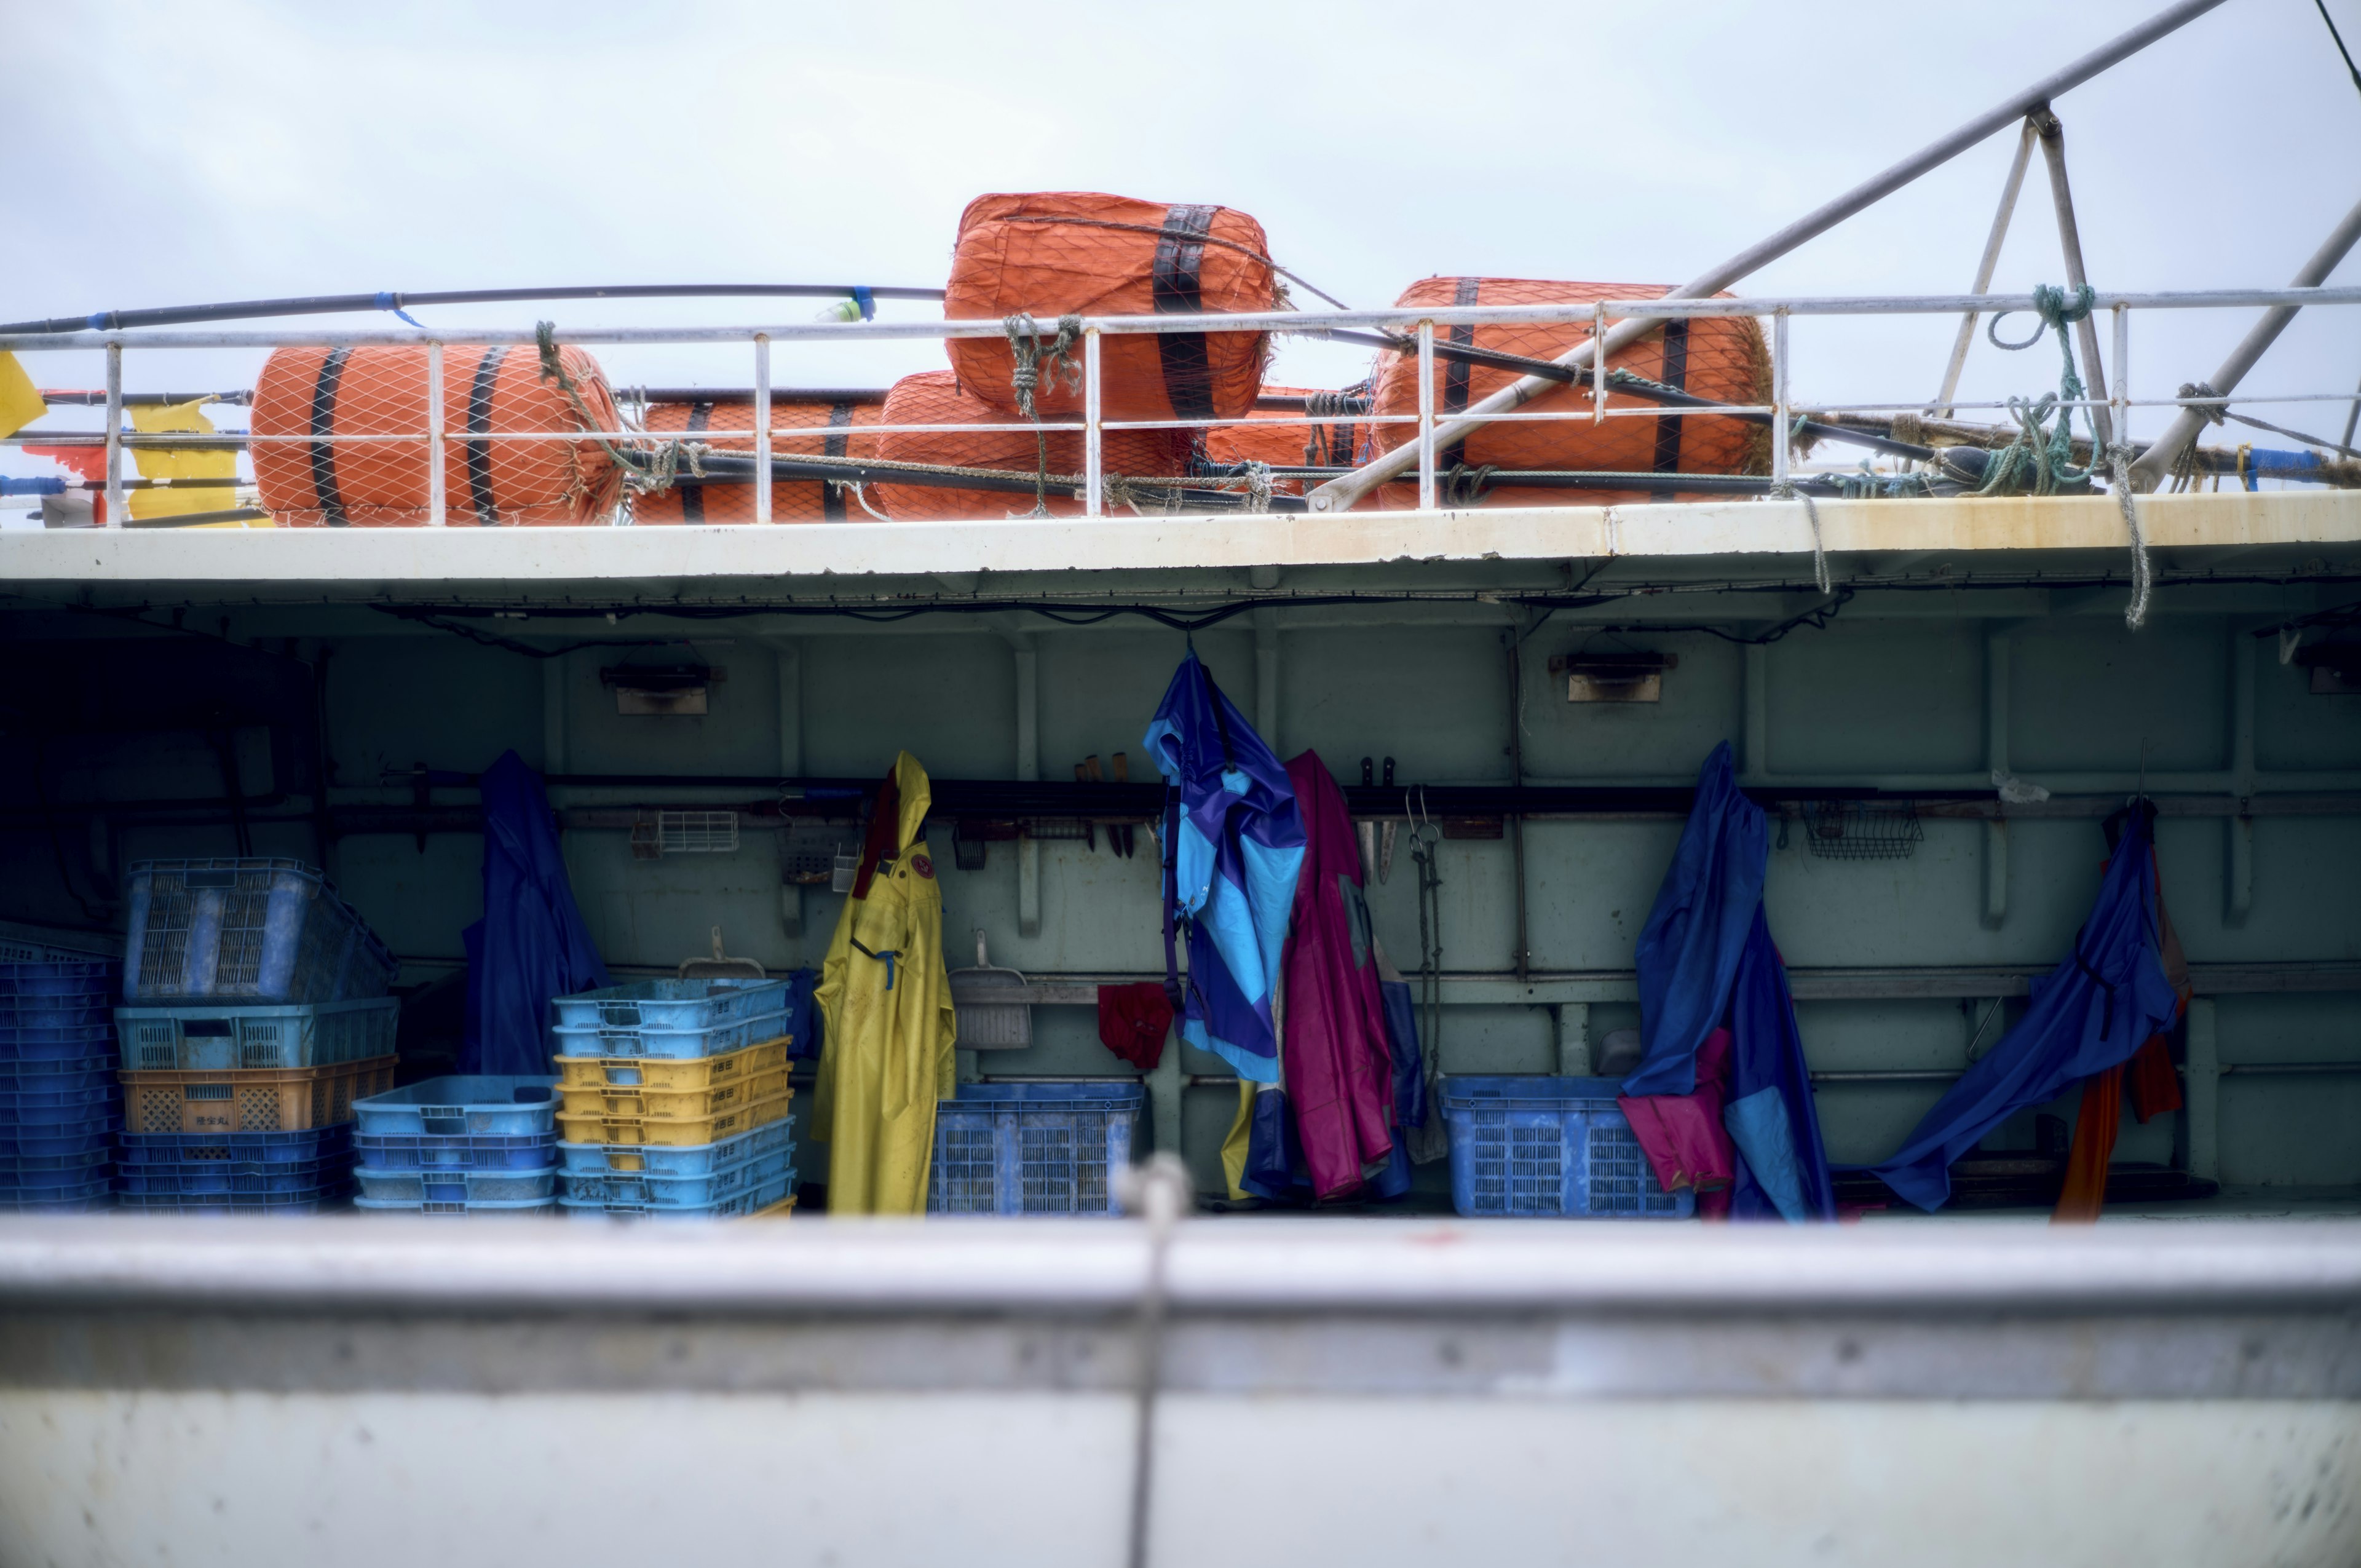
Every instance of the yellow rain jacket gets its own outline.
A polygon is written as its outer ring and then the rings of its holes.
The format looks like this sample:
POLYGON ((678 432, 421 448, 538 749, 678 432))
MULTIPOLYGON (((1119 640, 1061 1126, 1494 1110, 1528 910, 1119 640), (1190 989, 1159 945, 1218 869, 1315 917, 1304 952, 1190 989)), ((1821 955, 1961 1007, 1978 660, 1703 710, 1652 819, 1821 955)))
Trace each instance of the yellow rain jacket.
POLYGON ((938 1100, 954 1093, 956 1026, 941 940, 941 891, 922 830, 930 804, 930 781, 918 761, 904 751, 879 788, 854 890, 843 905, 815 996, 826 1024, 810 1127, 812 1139, 829 1144, 829 1206, 830 1213, 922 1214, 926 1207, 938 1100))

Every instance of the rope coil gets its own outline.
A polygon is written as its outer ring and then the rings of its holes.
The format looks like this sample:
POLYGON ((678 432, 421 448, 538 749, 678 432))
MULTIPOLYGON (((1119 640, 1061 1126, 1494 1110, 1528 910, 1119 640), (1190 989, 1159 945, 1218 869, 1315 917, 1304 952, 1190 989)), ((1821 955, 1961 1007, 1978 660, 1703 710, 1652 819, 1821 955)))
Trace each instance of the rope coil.
POLYGON ((1050 518, 1046 503, 1048 484, 1047 437, 1035 402, 1046 366, 1052 386, 1061 375, 1070 392, 1081 389, 1082 369, 1072 351, 1081 335, 1081 318, 1077 313, 1060 316, 1055 334, 1045 339, 1037 322, 1028 313, 1018 312, 1004 318, 1003 325, 1011 347, 1013 361, 1011 383, 1022 416, 1035 423, 1037 446, 1036 504, 1031 511, 1011 517, 1050 518))

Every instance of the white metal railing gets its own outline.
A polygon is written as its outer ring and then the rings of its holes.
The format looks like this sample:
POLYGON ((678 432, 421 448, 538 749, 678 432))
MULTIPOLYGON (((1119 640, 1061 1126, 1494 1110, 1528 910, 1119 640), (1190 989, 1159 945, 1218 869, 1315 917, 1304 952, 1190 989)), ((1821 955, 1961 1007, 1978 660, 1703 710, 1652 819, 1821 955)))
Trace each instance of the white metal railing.
MULTIPOLYGON (((1750 317, 1771 322, 1773 390, 1771 403, 1608 407, 1612 367, 1602 356, 1573 375, 1589 385, 1587 407, 1484 413, 1483 423, 1767 415, 1774 431, 1792 431, 1795 419, 1788 324, 1794 318, 1959 314, 1969 318, 2035 312, 2031 294, 1604 300, 1590 303, 1081 317, 1083 413, 1079 421, 1045 420, 1020 428, 1084 434, 1083 515, 1101 518, 1105 512, 1104 432, 1238 426, 1243 419, 1104 420, 1101 345, 1105 335, 1265 331, 1316 337, 1342 330, 1408 331, 1419 365, 1416 414, 1305 415, 1300 422, 1415 425, 1419 506, 1437 505, 1439 460, 1433 374, 1436 327, 1588 323, 1599 342, 1610 323, 1641 317, 1679 319, 1750 317)), ((452 438, 442 408, 445 345, 527 345, 538 341, 530 330, 369 329, 245 331, 179 329, 0 335, 0 349, 24 354, 104 351, 106 489, 109 525, 124 521, 122 454, 126 447, 191 447, 191 436, 124 433, 124 351, 423 345, 427 351, 426 426, 417 433, 245 434, 246 444, 422 444, 429 452, 429 525, 443 526, 449 510, 445 471, 452 438)), ((955 321, 794 323, 710 327, 598 328, 555 331, 556 344, 587 346, 747 345, 753 350, 752 426, 710 428, 697 434, 751 436, 756 522, 772 521, 772 345, 778 344, 1002 338, 1007 329, 999 318, 955 321)), ((2113 364, 2106 397, 2067 400, 2062 407, 2107 411, 2117 432, 2136 408, 2212 409, 2236 402, 2351 402, 2353 391, 2136 399, 2127 371, 2129 316, 2135 312, 2361 305, 2361 286, 2096 293, 2092 308, 2110 318, 2113 364)), ((647 441, 651 432, 566 430, 467 432, 463 441, 647 441)), ((858 434, 1007 430, 1006 424, 860 425, 858 434)), ((1926 403, 1816 404, 1814 412, 1918 412, 1926 403)), ((1772 440, 1772 486, 1790 485, 1789 440, 1772 440)), ((56 444, 54 433, 10 436, 7 444, 56 444)), ((1950 401, 1950 409, 1998 409, 2005 403, 1950 401)))

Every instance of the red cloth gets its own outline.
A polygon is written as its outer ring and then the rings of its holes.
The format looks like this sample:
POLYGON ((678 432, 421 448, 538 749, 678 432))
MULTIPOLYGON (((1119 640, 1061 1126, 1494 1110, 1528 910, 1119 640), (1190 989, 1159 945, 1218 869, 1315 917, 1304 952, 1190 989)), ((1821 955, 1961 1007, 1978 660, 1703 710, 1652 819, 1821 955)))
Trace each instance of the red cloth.
POLYGON ((1621 1096, 1618 1100, 1662 1187, 1668 1192, 1694 1187, 1699 1194, 1699 1212, 1710 1218, 1727 1212, 1727 1190, 1734 1179, 1734 1148, 1721 1117, 1733 1036, 1727 1027, 1710 1031, 1697 1053, 1697 1089, 1688 1095, 1621 1096), (1719 1202, 1708 1201, 1719 1193, 1719 1202))
POLYGON ((1160 982, 1150 981, 1124 985, 1101 985, 1098 993, 1099 1036, 1104 1045, 1117 1057, 1147 1072, 1158 1067, 1174 1013, 1160 982))
POLYGON ((1306 1168, 1317 1199, 1326 1201, 1359 1191, 1365 1167, 1388 1159, 1391 1153, 1392 1063, 1356 840, 1347 806, 1334 780, 1314 751, 1307 751, 1287 763, 1307 838, 1283 961, 1285 983, 1282 1052, 1286 1092, 1295 1116, 1306 1168))

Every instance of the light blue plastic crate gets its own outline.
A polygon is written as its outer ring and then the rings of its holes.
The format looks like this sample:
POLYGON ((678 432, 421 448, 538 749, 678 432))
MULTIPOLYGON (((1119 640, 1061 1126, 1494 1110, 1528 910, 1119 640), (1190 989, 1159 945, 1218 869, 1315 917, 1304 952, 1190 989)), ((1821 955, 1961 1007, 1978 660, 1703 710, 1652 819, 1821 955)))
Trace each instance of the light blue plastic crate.
POLYGON ((1543 1076, 1447 1076, 1442 1081, 1442 1106, 1449 1125, 1454 1202, 1458 1213, 1472 1217, 1680 1219, 1694 1213, 1694 1193, 1664 1191, 1618 1103, 1620 1080, 1543 1076))
POLYGON ((123 996, 133 1003, 205 1000, 288 1003, 320 1003, 383 996, 397 967, 391 954, 314 869, 290 859, 248 857, 134 862, 126 878, 127 915, 123 996))
POLYGON ((567 1218, 596 1220, 607 1219, 705 1220, 727 1219, 752 1214, 778 1203, 796 1189, 798 1172, 790 1166, 759 1184, 702 1206, 665 1207, 623 1202, 597 1202, 561 1198, 558 1204, 567 1218))
POLYGON ((629 982, 553 1000, 558 1029, 648 1029, 662 1032, 693 1032, 785 1009, 788 981, 723 978, 657 979, 629 982))
POLYGON ((555 1032, 556 1055, 564 1057, 641 1057, 680 1059, 722 1055, 778 1037, 785 1031, 785 1011, 776 1010, 689 1031, 647 1026, 558 1027, 555 1032))
POLYGON ((353 1200, 354 1208, 365 1212, 464 1217, 551 1217, 557 1212, 558 1201, 554 1196, 522 1200, 489 1200, 465 1201, 401 1201, 360 1197, 353 1200))
POLYGON ((458 1204, 468 1207, 483 1203, 543 1201, 554 1196, 558 1168, 554 1163, 536 1170, 492 1169, 410 1168, 384 1169, 361 1166, 353 1170, 361 1196, 373 1206, 379 1201, 404 1204, 458 1204))
POLYGON ((675 1176, 607 1170, 590 1174, 569 1169, 560 1172, 560 1195, 567 1202, 669 1210, 705 1208, 772 1182, 794 1162, 793 1144, 783 1143, 768 1150, 747 1157, 704 1175, 675 1176))
POLYGON ((357 1139, 360 1164, 383 1174, 404 1170, 543 1170, 556 1166, 558 1146, 554 1133, 535 1135, 467 1137, 390 1137, 364 1136, 357 1139))
POLYGON ((712 1144, 682 1146, 558 1143, 557 1146, 564 1168, 568 1174, 590 1175, 645 1173, 664 1177, 700 1177, 791 1145, 793 1119, 783 1119, 712 1144))
POLYGON ((395 1054, 399 1022, 400 999, 382 997, 341 1003, 247 1005, 205 1003, 119 1008, 115 1014, 122 1069, 126 1071, 300 1069, 340 1065, 395 1054))
POLYGON ((555 1076, 452 1076, 430 1080, 353 1102, 357 1135, 369 1137, 526 1135, 554 1133, 557 1104, 555 1076))
POLYGON ((960 1085, 956 1099, 939 1101, 928 1201, 929 1212, 961 1214, 1063 1214, 1104 1216, 1120 1212, 1110 1175, 1130 1163, 1136 1125, 1146 1099, 1143 1085, 1108 1080, 1077 1081, 960 1085))
POLYGON ((114 961, 97 959, 56 957, 48 959, 24 959, 0 962, 0 1001, 26 1003, 79 1003, 104 1005, 111 1002, 117 977, 114 961))

